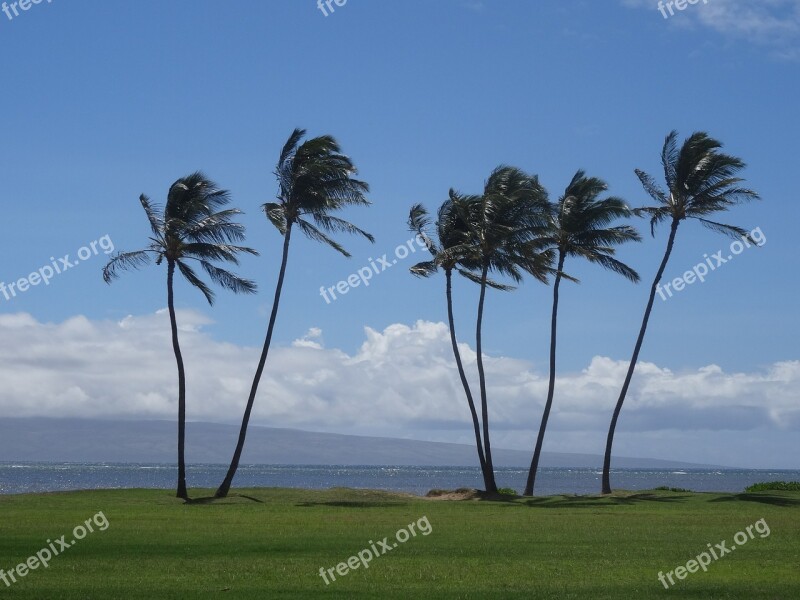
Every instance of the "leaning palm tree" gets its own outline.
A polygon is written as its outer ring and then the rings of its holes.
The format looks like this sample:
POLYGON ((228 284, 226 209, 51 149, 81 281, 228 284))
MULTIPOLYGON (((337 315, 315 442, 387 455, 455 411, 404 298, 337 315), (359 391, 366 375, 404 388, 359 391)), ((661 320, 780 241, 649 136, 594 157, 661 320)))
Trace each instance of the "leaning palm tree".
MULTIPOLYGON (((475 265, 468 262, 468 254, 472 250, 473 240, 468 223, 470 216, 470 204, 478 201, 476 197, 462 195, 450 189, 449 198, 439 207, 435 227, 435 239, 427 232, 431 224, 426 209, 419 203, 411 208, 408 221, 409 228, 421 238, 432 255, 432 260, 419 263, 410 268, 412 274, 422 277, 429 277, 441 268, 445 273, 447 310, 451 344, 459 375, 467 400, 472 419, 479 462, 486 490, 497 488, 493 471, 487 468, 481 433, 481 426, 471 389, 467 379, 457 339, 453 312, 452 289, 452 275, 455 270, 474 281, 477 277, 475 273, 475 265)), ((487 285, 500 289, 507 287, 487 279, 487 285)))
MULTIPOLYGON (((496 272, 518 283, 522 280, 522 272, 526 271, 543 283, 547 283, 552 270, 553 251, 542 248, 541 235, 546 226, 551 210, 546 191, 535 176, 531 176, 514 167, 500 166, 493 171, 484 186, 484 193, 473 203, 469 223, 473 239, 473 246, 469 255, 469 264, 474 264, 479 274, 476 280, 480 284, 480 289, 476 327, 476 350, 481 402, 481 414, 486 467, 489 471, 494 472, 489 433, 488 401, 482 347, 482 327, 489 272, 496 272)), ((496 486, 486 491, 496 492, 496 486)))
POLYGON ((176 268, 190 284, 201 291, 210 305, 214 303, 214 293, 189 264, 196 260, 214 283, 236 293, 255 293, 255 284, 213 264, 220 261, 238 264, 238 253, 258 254, 255 250, 235 244, 244 240, 245 232, 243 225, 231 221, 240 211, 236 209, 223 209, 230 201, 229 192, 220 189, 199 171, 178 180, 171 186, 164 209, 153 205, 147 196, 141 194, 140 202, 146 214, 152 234, 148 248, 138 251, 117 253, 103 269, 104 280, 109 283, 119 276, 119 271, 148 265, 153 259, 158 266, 165 261, 167 266, 167 298, 172 337, 172 343, 178 370, 178 474, 177 497, 188 499, 186 484, 184 447, 185 443, 186 392, 185 370, 179 342, 174 302, 173 283, 176 268))
POLYGON ((665 220, 670 220, 670 231, 664 256, 654 279, 633 353, 619 397, 614 410, 607 438, 602 479, 602 494, 611 494, 610 475, 611 452, 616 425, 636 366, 659 284, 671 255, 679 225, 684 219, 696 219, 705 227, 728 236, 749 238, 749 234, 741 228, 712 221, 705 218, 718 212, 726 211, 733 206, 760 198, 756 192, 740 186, 744 180, 736 176, 746 165, 740 158, 721 153, 722 144, 704 132, 695 132, 678 148, 677 131, 672 131, 665 139, 661 157, 667 189, 663 190, 650 175, 640 170, 635 171, 645 190, 655 202, 656 206, 639 208, 635 212, 649 216, 652 236, 656 225, 665 220))
POLYGON ((370 190, 368 184, 353 178, 357 171, 350 158, 342 154, 339 145, 333 137, 326 135, 301 142, 306 132, 301 129, 295 129, 282 149, 275 173, 279 186, 278 202, 262 205, 266 216, 284 238, 281 263, 265 340, 246 406, 236 448, 227 474, 215 494, 218 499, 227 496, 241 459, 251 414, 271 343, 286 270, 292 230, 295 226, 310 239, 322 242, 349 258, 350 254, 326 233, 341 232, 361 235, 373 243, 374 238, 368 233, 349 222, 330 214, 353 205, 370 206, 365 194, 370 190))
POLYGON ((555 210, 550 219, 548 231, 542 238, 557 254, 557 266, 553 286, 553 300, 551 322, 548 393, 525 489, 524 495, 532 496, 546 429, 554 397, 556 366, 557 323, 560 284, 564 274, 563 270, 566 258, 582 258, 621 275, 634 282, 639 282, 639 276, 633 269, 616 259, 614 246, 631 241, 641 241, 641 237, 633 227, 626 225, 608 227, 616 219, 631 217, 631 211, 621 199, 615 197, 599 198, 609 188, 603 180, 586 176, 585 171, 579 170, 574 176, 555 206, 555 210))

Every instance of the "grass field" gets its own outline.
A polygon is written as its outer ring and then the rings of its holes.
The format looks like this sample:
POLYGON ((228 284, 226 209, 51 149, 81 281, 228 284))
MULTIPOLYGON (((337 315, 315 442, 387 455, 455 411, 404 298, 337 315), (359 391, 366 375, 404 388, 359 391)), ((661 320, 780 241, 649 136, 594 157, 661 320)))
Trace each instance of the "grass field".
POLYGON ((434 500, 362 490, 236 489, 236 496, 220 502, 187 505, 161 490, 123 490, 0 496, 0 568, 8 572, 63 534, 70 543, 74 528, 101 511, 110 526, 99 532, 100 517, 93 523, 95 531, 50 561, 49 568, 38 567, 8 587, 0 581, 0 598, 55 599, 256 598, 486 598, 619 599, 665 598, 790 600, 800 598, 800 492, 768 492, 733 495, 668 492, 618 493, 611 497, 555 497, 501 501, 471 500, 434 500), (375 543, 387 537, 389 546, 396 542, 396 532, 415 522, 415 536, 361 567, 325 585, 319 567, 332 568, 375 543), (657 578, 723 541, 736 549, 675 584, 667 591, 657 578), (734 536, 763 518, 770 535, 756 534, 743 545, 734 544, 734 536))

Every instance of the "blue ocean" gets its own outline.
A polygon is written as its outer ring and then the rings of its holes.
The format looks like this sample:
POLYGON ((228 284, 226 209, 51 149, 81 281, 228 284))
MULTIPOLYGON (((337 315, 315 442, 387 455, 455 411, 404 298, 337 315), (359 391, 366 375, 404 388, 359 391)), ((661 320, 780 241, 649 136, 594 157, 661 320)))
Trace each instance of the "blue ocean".
MULTIPOLYGON (((234 487, 288 487, 318 489, 338 487, 377 489, 423 495, 432 489, 483 488, 479 468, 452 467, 244 465, 239 468, 234 487)), ((0 494, 13 494, 93 489, 114 489, 137 488, 170 489, 176 485, 176 466, 161 464, 19 463, 0 463, 0 494)), ((778 480, 800 481, 800 471, 788 470, 616 469, 611 472, 614 489, 641 490, 664 486, 711 492, 740 492, 753 483, 778 480)), ((600 469, 543 468, 537 476, 536 493, 540 495, 573 494, 592 494, 600 492, 600 469)), ((225 476, 227 465, 189 465, 187 469, 187 483, 192 488, 215 488, 225 476)), ((518 468, 497 468, 497 485, 522 491, 528 471, 518 468)))

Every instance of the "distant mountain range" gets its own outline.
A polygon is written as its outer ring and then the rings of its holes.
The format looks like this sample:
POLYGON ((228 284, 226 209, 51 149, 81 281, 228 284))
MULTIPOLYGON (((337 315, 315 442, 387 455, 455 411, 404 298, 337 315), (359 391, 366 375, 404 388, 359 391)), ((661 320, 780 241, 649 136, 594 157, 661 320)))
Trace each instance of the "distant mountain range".
MULTIPOLYGON (((1 418, 0 423, 0 462, 68 462, 171 463, 175 461, 176 424, 168 421, 139 420, 135 421, 31 418, 1 418)), ((242 464, 306 465, 473 466, 477 464, 476 450, 470 445, 334 434, 253 426, 249 429, 242 464)), ((240 429, 233 425, 206 423, 188 423, 186 455, 190 464, 228 464, 240 429)), ((602 466, 602 455, 543 452, 540 464, 545 467, 598 468, 602 466)), ((707 468, 715 466, 655 459, 615 457, 614 466, 620 468, 707 468)), ((532 453, 513 450, 492 449, 495 466, 528 467, 532 453)))

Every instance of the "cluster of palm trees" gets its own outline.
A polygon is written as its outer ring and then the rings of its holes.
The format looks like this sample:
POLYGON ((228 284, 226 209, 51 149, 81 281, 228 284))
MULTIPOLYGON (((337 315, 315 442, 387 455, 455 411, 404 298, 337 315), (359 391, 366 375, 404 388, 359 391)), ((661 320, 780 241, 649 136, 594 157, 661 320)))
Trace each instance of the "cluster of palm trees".
POLYGON ((654 279, 628 370, 611 421, 604 458, 602 493, 610 493, 611 452, 617 422, 636 367, 658 287, 673 248, 678 226, 684 219, 698 219, 706 228, 735 237, 750 237, 744 229, 707 219, 713 214, 758 197, 756 193, 741 186, 742 180, 735 175, 745 167, 741 160, 721 152, 721 144, 701 131, 692 135, 679 147, 677 131, 668 134, 661 154, 667 188, 661 188, 653 177, 637 169, 636 174, 656 205, 631 209, 618 197, 603 197, 609 188, 605 182, 578 170, 558 200, 551 203, 537 176, 509 166, 498 167, 487 180, 481 195, 465 195, 452 189, 438 210, 434 224, 425 208, 418 203, 410 209, 408 227, 424 239, 433 259, 411 267, 412 274, 426 278, 441 269, 444 273, 449 328, 455 361, 473 422, 477 452, 486 491, 497 492, 491 452, 488 404, 482 350, 482 325, 487 287, 507 291, 512 286, 488 277, 497 275, 517 284, 525 273, 544 283, 553 283, 548 392, 523 495, 533 495, 546 428, 555 397, 557 330, 560 285, 562 280, 577 281, 564 270, 567 259, 585 259, 636 283, 640 278, 636 271, 614 257, 616 246, 642 238, 633 226, 614 223, 633 216, 649 216, 652 235, 658 223, 669 220, 671 226, 666 251, 654 279), (453 313, 452 277, 455 272, 480 285, 475 338, 477 371, 481 406, 479 417, 458 345, 453 313))
MULTIPOLYGON (((538 177, 511 166, 500 166, 491 173, 481 194, 467 196, 452 189, 432 220, 422 204, 411 207, 408 226, 424 240, 432 258, 411 268, 413 275, 429 276, 441 269, 445 275, 448 319, 453 353, 472 419, 479 462, 486 491, 497 492, 491 449, 487 388, 482 349, 482 328, 487 289, 510 290, 528 274, 544 284, 553 283, 549 387, 524 494, 532 496, 547 423, 555 397, 558 298, 561 280, 577 281, 564 270, 567 259, 583 258, 637 283, 638 273, 614 257, 616 245, 642 239, 634 227, 614 222, 636 215, 650 216, 652 234, 656 224, 669 219, 671 226, 666 252, 656 275, 630 365, 611 421, 604 463, 603 493, 611 492, 609 477, 611 450, 615 428, 638 359, 658 285, 669 258, 680 221, 692 217, 713 230, 735 236, 748 236, 744 230, 705 219, 709 215, 758 196, 741 186, 736 174, 744 167, 743 161, 720 152, 721 144, 704 133, 695 133, 678 148, 676 131, 666 138, 662 155, 667 188, 662 190, 648 174, 635 171, 656 206, 631 209, 619 198, 603 197, 609 186, 579 170, 556 202, 551 202, 538 177), (453 314, 452 277, 456 272, 480 286, 475 336, 480 402, 480 416, 461 357, 453 314)), ((198 264, 214 284, 236 293, 256 293, 256 285, 218 265, 237 264, 240 254, 258 254, 244 245, 245 228, 233 219, 242 212, 229 206, 231 196, 199 171, 176 181, 170 188, 163 208, 156 207, 144 194, 139 198, 152 230, 146 249, 116 253, 102 271, 105 282, 111 282, 122 270, 166 262, 168 308, 178 375, 178 497, 188 500, 185 469, 186 380, 175 313, 173 283, 176 270, 213 305, 214 293, 192 267, 198 264)), ((262 211, 283 237, 281 263, 263 349, 256 368, 231 464, 215 495, 218 499, 228 495, 241 458, 251 415, 270 348, 286 272, 292 231, 297 230, 349 257, 347 251, 330 235, 348 232, 375 241, 369 233, 333 214, 350 206, 368 206, 368 184, 356 179, 357 169, 330 135, 304 140, 306 132, 296 128, 282 148, 275 172, 278 184, 277 202, 264 203, 262 211)))
POLYGON ((525 272, 545 284, 553 278, 553 307, 551 329, 550 379, 543 417, 525 491, 528 495, 532 494, 546 427, 554 398, 556 333, 559 288, 563 277, 575 281, 563 271, 567 257, 582 257, 621 274, 634 281, 640 279, 635 271, 614 257, 615 246, 624 242, 641 240, 636 230, 628 225, 609 226, 616 219, 632 216, 629 208, 618 198, 599 198, 608 188, 604 182, 578 171, 557 202, 551 203, 536 176, 532 176, 515 167, 500 166, 486 180, 483 195, 467 196, 453 190, 439 209, 433 233, 426 209, 419 204, 411 208, 408 225, 425 240, 433 259, 410 268, 413 275, 428 276, 442 268, 445 273, 448 318, 452 345, 461 381, 472 415, 478 453, 486 491, 497 492, 497 487, 492 462, 485 374, 483 367, 481 335, 486 287, 508 291, 511 287, 488 278, 489 274, 498 274, 518 284, 525 272), (454 270, 480 285, 476 335, 477 364, 482 416, 479 420, 458 347, 453 312, 451 279, 454 270))
MULTIPOLYGON (((105 282, 111 282, 123 270, 148 265, 154 258, 157 265, 167 263, 167 295, 174 351, 178 369, 178 473, 177 496, 188 500, 184 456, 186 401, 186 383, 174 307, 173 278, 176 267, 189 283, 204 294, 209 304, 213 304, 214 294, 189 265, 196 260, 213 282, 236 293, 255 293, 255 284, 215 265, 214 261, 237 264, 240 253, 257 254, 256 250, 235 244, 244 240, 244 227, 232 221, 242 211, 225 207, 230 201, 229 193, 198 172, 178 180, 171 186, 163 209, 157 209, 144 194, 140 200, 149 221, 152 233, 148 247, 144 250, 117 253, 103 269, 105 282)), ((282 149, 275 172, 279 188, 276 202, 265 203, 262 208, 266 216, 284 238, 280 269, 263 349, 255 372, 236 447, 227 474, 214 495, 219 498, 227 497, 241 458, 251 414, 271 343, 287 266, 292 229, 296 228, 311 239, 325 243, 344 255, 350 256, 344 248, 328 235, 334 232, 354 233, 373 241, 371 234, 332 214, 350 206, 368 206, 369 185, 355 178, 357 171, 351 160, 343 154, 336 140, 328 135, 303 141, 306 131, 295 129, 282 149)))

